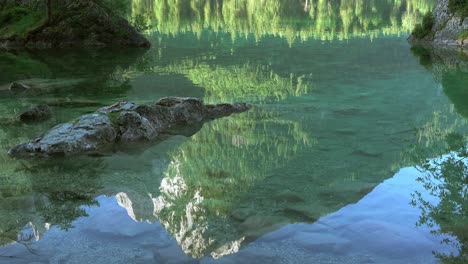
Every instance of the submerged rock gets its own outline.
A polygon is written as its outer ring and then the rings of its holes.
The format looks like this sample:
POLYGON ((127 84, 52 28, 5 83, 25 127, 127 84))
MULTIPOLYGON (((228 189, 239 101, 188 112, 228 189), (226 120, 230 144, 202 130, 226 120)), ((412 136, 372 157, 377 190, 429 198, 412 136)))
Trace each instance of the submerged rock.
POLYGON ((208 105, 204 105, 201 100, 194 98, 173 98, 164 98, 154 103, 139 105, 128 102, 120 102, 110 106, 99 109, 96 113, 82 116, 75 121, 61 124, 53 128, 44 135, 31 141, 17 145, 8 152, 10 156, 20 158, 66 156, 84 154, 95 154, 105 150, 116 143, 149 142, 155 140, 161 135, 175 129, 199 124, 208 120, 246 111, 250 109, 251 105, 243 103, 208 105))
POLYGON ((31 86, 21 83, 18 82, 14 82, 10 85, 9 89, 13 94, 17 94, 22 93, 26 91, 31 89, 31 86))
POLYGON ((61 98, 59 99, 50 99, 40 100, 42 101, 46 104, 52 107, 70 108, 79 107, 94 107, 102 105, 100 102, 91 100, 86 100, 66 99, 61 98))
POLYGON ((48 119, 52 116, 52 112, 51 108, 47 105, 37 105, 24 112, 18 116, 19 119, 24 122, 34 122, 43 121, 48 119))
MULTIPOLYGON (((76 86, 84 81, 84 79, 48 79, 35 78, 31 79, 19 80, 11 83, 5 84, 0 85, 0 96, 12 96, 10 95, 25 97, 30 96, 34 96, 52 92, 56 90, 63 89, 76 86)), ((53 102, 47 104, 51 106, 53 102)), ((53 99, 57 101, 57 99, 53 99)))

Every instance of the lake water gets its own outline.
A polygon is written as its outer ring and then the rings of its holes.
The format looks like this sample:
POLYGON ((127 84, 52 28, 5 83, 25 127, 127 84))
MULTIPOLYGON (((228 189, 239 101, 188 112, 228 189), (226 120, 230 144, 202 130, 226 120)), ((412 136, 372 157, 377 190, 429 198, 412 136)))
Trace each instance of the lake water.
POLYGON ((468 58, 461 52, 410 47, 406 40, 409 31, 433 5, 432 1, 288 1, 226 1, 159 1, 133 0, 130 16, 141 15, 149 26, 147 33, 153 45, 150 50, 85 50, 0 52, 0 86, 0 120, 0 263, 425 263, 466 263, 468 251, 468 170, 464 162, 468 119, 468 58), (110 155, 44 160, 12 160, 5 152, 15 144, 35 137, 53 126, 121 100, 140 102, 153 101, 165 96, 183 96, 198 97, 209 103, 244 101, 255 105, 251 111, 206 123, 194 136, 175 135, 163 141, 127 149, 117 149, 110 155), (14 118, 21 112, 38 103, 48 103, 54 110, 53 118, 43 123, 23 124, 14 118), (41 87, 41 92, 30 94, 14 94, 7 90, 9 83, 20 80, 41 87))

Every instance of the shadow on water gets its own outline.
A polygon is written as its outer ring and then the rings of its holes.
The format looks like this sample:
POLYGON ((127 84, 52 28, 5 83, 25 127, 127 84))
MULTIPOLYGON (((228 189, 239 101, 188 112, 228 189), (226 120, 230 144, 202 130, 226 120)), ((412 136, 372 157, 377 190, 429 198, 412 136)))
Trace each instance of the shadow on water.
POLYGON ((28 99, 28 97, 68 97, 73 96, 80 97, 98 97, 111 96, 116 97, 123 96, 130 88, 126 74, 139 67, 143 62, 143 56, 147 51, 142 49, 112 50, 107 49, 103 50, 58 50, 54 51, 28 50, 22 50, 7 52, 0 52, 0 65, 2 72, 0 79, 0 92, 3 97, 7 96, 28 99), (24 93, 13 93, 8 90, 10 82, 18 82, 28 84, 33 88, 38 88, 24 93))

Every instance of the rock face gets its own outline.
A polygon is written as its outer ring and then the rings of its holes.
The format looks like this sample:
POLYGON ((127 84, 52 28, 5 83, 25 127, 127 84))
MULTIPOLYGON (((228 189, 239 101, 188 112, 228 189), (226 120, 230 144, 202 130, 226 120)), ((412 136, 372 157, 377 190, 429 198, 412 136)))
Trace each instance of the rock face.
POLYGON ((74 1, 66 0, 60 3, 62 5, 60 9, 62 14, 53 19, 50 23, 31 32, 25 37, 14 36, 0 41, 0 47, 9 48, 25 47, 30 48, 53 48, 57 47, 61 48, 74 47, 150 47, 150 42, 146 39, 127 21, 117 15, 111 13, 102 7, 92 1, 86 0, 74 1))
POLYGON ((174 129, 197 125, 205 121, 249 110, 252 106, 244 103, 209 105, 204 105, 201 100, 194 98, 174 98, 164 98, 152 104, 139 105, 129 102, 120 102, 110 106, 99 109, 96 113, 82 116, 76 121, 58 125, 50 130, 43 136, 22 144, 17 145, 8 152, 10 156, 19 158, 36 157, 47 157, 66 156, 82 154, 95 154, 105 150, 116 143, 148 142, 156 139, 162 134, 168 133, 174 129))
POLYGON ((43 121, 48 119, 52 116, 52 112, 51 108, 47 105, 37 105, 19 115, 18 117, 21 121, 26 122, 32 122, 43 121))
POLYGON ((465 17, 460 17, 459 15, 451 13, 448 8, 449 0, 439 0, 433 12, 434 18, 434 24, 432 28, 432 34, 431 34, 423 39, 417 39, 413 36, 410 36, 409 41, 413 43, 428 43, 438 45, 468 47, 468 36, 461 38, 462 33, 468 31, 468 19, 465 17))

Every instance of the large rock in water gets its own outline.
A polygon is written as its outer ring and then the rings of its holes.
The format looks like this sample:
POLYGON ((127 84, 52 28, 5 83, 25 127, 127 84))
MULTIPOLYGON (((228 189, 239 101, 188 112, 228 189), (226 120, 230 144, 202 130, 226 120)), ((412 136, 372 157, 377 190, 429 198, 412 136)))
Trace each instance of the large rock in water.
POLYGON ((141 105, 129 102, 120 102, 110 106, 99 109, 96 113, 84 115, 72 122, 61 124, 53 128, 44 135, 31 141, 17 145, 8 152, 10 156, 19 158, 69 156, 83 154, 95 154, 105 150, 116 143, 148 142, 157 139, 160 135, 179 127, 193 126, 209 120, 249 110, 251 105, 243 103, 208 105, 203 104, 201 100, 194 98, 164 98, 154 103, 141 105))
POLYGON ((150 42, 137 31, 128 21, 114 13, 107 10, 103 7, 90 0, 62 0, 57 2, 55 7, 60 14, 53 17, 51 22, 29 32, 26 36, 18 35, 14 35, 6 39, 0 39, 0 48, 19 48, 24 47, 37 49, 54 48, 85 47, 150 47, 150 42))

